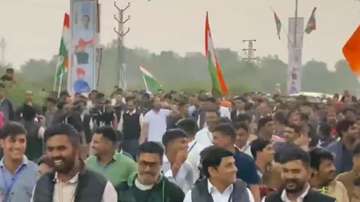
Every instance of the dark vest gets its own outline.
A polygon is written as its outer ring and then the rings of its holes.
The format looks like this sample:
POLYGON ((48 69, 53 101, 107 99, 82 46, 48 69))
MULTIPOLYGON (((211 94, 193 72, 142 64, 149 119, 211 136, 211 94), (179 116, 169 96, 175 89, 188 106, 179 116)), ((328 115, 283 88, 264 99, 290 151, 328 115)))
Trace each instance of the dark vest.
MULTIPOLYGON (((208 191, 208 188, 207 179, 196 183, 192 190, 191 194, 192 200, 194 202, 214 202, 213 198, 212 197, 208 191)), ((242 181, 238 180, 234 183, 234 187, 232 195, 232 202, 250 202, 249 196, 247 190, 246 184, 242 181)))
MULTIPOLYGON (((328 196, 322 194, 318 192, 310 190, 308 194, 305 196, 304 201, 305 202, 335 202, 335 199, 328 196)), ((277 192, 273 194, 267 197, 266 196, 265 202, 283 202, 281 199, 281 193, 283 192, 277 192)))
POLYGON ((135 114, 131 115, 127 114, 129 113, 124 113, 123 116, 123 129, 124 139, 128 139, 126 140, 133 139, 138 139, 140 136, 141 127, 139 122, 140 116, 140 115, 137 111, 135 114))
MULTIPOLYGON (((85 169, 79 174, 78 185, 75 192, 75 202, 102 202, 103 195, 107 182, 105 178, 98 174, 92 171, 85 169)), ((53 202, 53 196, 55 183, 54 178, 54 173, 50 173, 43 176, 38 180, 33 197, 33 202, 53 202)))

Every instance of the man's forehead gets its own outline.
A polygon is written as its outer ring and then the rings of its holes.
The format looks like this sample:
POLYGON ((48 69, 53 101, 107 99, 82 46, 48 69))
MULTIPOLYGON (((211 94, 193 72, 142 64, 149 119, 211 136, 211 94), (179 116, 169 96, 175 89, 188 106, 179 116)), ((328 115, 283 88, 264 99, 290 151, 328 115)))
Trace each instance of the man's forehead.
POLYGON ((47 141, 47 142, 58 143, 70 142, 70 139, 68 135, 64 134, 58 134, 54 135, 48 138, 47 141))
POLYGON ((26 134, 18 134, 14 135, 11 135, 6 137, 5 139, 15 140, 22 139, 26 139, 26 134))
POLYGON ((223 157, 221 161, 221 164, 225 164, 235 162, 235 158, 232 156, 226 156, 228 157, 223 157))
POLYGON ((303 168, 305 169, 306 167, 304 163, 300 160, 292 160, 294 161, 289 161, 285 163, 282 164, 283 169, 284 168, 291 169, 303 169, 303 168))
POLYGON ((161 159, 159 155, 154 153, 141 153, 139 156, 139 161, 143 161, 152 163, 153 162, 157 162, 161 161, 161 159))

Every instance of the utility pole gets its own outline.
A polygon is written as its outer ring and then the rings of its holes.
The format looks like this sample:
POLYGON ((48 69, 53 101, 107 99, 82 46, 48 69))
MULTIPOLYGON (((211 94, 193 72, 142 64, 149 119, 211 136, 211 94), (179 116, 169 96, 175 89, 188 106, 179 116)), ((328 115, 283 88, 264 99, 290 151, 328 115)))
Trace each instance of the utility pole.
POLYGON ((1 38, 0 43, 0 53, 1 51, 0 58, 0 65, 5 65, 6 63, 5 58, 6 46, 6 42, 4 38, 1 38))
POLYGON ((120 8, 120 7, 117 0, 114 1, 114 6, 119 14, 115 15, 114 14, 114 19, 117 23, 117 29, 116 27, 112 28, 117 35, 117 44, 118 52, 117 65, 119 65, 117 77, 117 85, 125 90, 127 89, 126 68, 125 54, 124 41, 125 36, 130 32, 130 28, 124 29, 126 23, 130 20, 130 16, 128 15, 125 19, 125 11, 127 11, 130 7, 130 2, 128 2, 127 6, 123 8, 120 8))
POLYGON ((243 50, 246 56, 245 60, 248 62, 254 61, 258 59, 255 57, 255 53, 256 49, 254 47, 254 43, 257 41, 254 39, 250 40, 243 40, 243 42, 248 44, 248 48, 244 49, 243 50))

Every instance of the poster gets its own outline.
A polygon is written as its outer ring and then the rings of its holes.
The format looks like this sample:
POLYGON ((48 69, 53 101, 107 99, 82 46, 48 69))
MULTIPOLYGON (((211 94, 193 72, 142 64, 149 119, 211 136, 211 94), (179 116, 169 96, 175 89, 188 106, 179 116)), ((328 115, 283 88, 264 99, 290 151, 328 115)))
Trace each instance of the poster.
POLYGON ((71 39, 70 62, 70 67, 68 76, 67 89, 71 94, 80 93, 86 94, 96 88, 97 74, 97 52, 96 50, 98 42, 98 17, 97 0, 71 0, 71 39))
POLYGON ((289 95, 299 93, 301 90, 302 68, 302 54, 303 47, 304 25, 304 18, 297 18, 297 25, 296 29, 295 28, 296 21, 295 18, 289 18, 289 24, 288 47, 288 72, 287 81, 288 93, 289 95), (295 30, 296 30, 296 40, 295 39, 295 30))

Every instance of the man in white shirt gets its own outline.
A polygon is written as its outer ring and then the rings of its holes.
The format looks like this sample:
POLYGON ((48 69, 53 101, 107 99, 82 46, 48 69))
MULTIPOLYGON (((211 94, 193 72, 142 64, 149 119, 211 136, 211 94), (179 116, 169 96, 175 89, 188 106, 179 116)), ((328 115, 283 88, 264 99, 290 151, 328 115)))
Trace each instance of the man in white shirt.
POLYGON ((207 147, 213 145, 213 136, 211 132, 212 129, 218 124, 220 119, 220 115, 218 111, 215 109, 213 110, 207 110, 205 113, 205 118, 206 124, 207 126, 200 130, 195 136, 195 140, 199 143, 205 147, 207 147))
POLYGON ((55 172, 48 173, 42 176, 38 181, 34 190, 34 192, 31 202, 38 202, 48 201, 59 202, 79 202, 83 201, 90 202, 117 202, 117 193, 114 188, 113 185, 102 176, 92 171, 86 169, 84 164, 80 157, 80 138, 77 131, 70 125, 66 124, 59 124, 48 128, 45 132, 45 139, 47 150, 47 154, 53 164, 55 172))
POLYGON ((188 144, 188 156, 186 161, 189 162, 192 167, 195 182, 199 177, 200 175, 199 167, 200 165, 200 154, 205 148, 204 146, 199 143, 195 140, 195 136, 198 130, 197 122, 192 119, 184 119, 177 123, 177 127, 178 127, 186 132, 188 144))
POLYGON ((245 183, 240 180, 236 180, 236 175, 237 169, 235 164, 235 160, 232 153, 224 149, 215 146, 211 146, 203 151, 204 153, 202 160, 202 171, 206 178, 198 181, 193 187, 192 190, 187 193, 185 197, 184 202, 254 202, 253 197, 249 189, 247 188, 245 183))
POLYGON ((164 154, 162 169, 164 173, 164 176, 168 178, 172 182, 179 186, 185 193, 190 190, 194 182, 194 177, 191 165, 186 161, 187 157, 187 142, 186 135, 184 131, 180 129, 171 129, 166 132, 162 138, 162 142, 165 147, 165 156, 164 154))
POLYGON ((145 142, 146 141, 151 141, 161 143, 163 134, 166 132, 167 126, 167 118, 171 113, 171 111, 167 109, 162 109, 161 106, 161 101, 160 97, 154 97, 152 101, 152 105, 153 107, 150 111, 145 114, 143 123, 141 129, 141 134, 139 142, 141 144, 145 142))

